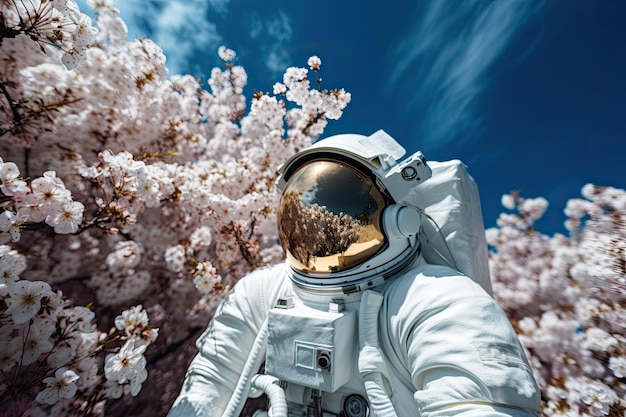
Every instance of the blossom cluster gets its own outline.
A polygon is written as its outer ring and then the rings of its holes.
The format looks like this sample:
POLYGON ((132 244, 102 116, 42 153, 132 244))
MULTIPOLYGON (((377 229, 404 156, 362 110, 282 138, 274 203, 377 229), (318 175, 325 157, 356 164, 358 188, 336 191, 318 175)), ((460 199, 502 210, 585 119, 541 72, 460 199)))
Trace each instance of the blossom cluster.
POLYGON ((118 398, 123 394, 137 395, 147 376, 146 360, 143 354, 147 346, 156 340, 159 331, 149 325, 147 313, 141 306, 136 306, 124 312, 114 320, 116 328, 105 334, 98 332, 94 322, 95 312, 87 306, 75 306, 59 291, 54 292, 47 282, 20 279, 19 275, 27 268, 27 262, 23 255, 6 245, 1 245, 0 250, 0 363, 0 402, 2 409, 16 416, 20 410, 28 415, 89 415, 102 404, 105 397, 118 398), (104 367, 105 379, 98 373, 104 367))
POLYGON ((539 233, 534 227, 535 221, 541 218, 547 208, 547 202, 544 198, 526 199, 515 192, 502 197, 503 207, 516 212, 502 214, 498 220, 498 228, 487 229, 487 240, 493 250, 489 257, 495 297, 500 301, 516 328, 529 357, 542 392, 543 414, 547 416, 622 416, 626 409, 626 244, 626 192, 612 187, 602 187, 589 184, 582 188, 583 197, 569 200, 565 209, 570 237, 557 234, 551 238, 539 233))
POLYGON ((63 234, 74 233, 78 231, 83 218, 84 205, 77 201, 73 201, 71 194, 61 179, 57 177, 55 171, 45 171, 43 176, 35 179, 29 184, 21 178, 17 165, 11 162, 4 162, 0 157, 0 190, 7 199, 3 210, 0 214, 0 244, 11 242, 19 242, 21 235, 21 229, 27 224, 44 222, 54 228, 55 233, 63 234))
POLYGON ((84 60, 87 48, 95 41, 96 30, 92 26, 90 17, 81 12, 75 1, 71 0, 31 0, 29 1, 4 1, 0 7, 4 22, 1 38, 18 38, 22 35, 26 35, 41 46, 51 45, 61 50, 63 54, 61 60, 66 67, 70 69, 75 67, 84 60))

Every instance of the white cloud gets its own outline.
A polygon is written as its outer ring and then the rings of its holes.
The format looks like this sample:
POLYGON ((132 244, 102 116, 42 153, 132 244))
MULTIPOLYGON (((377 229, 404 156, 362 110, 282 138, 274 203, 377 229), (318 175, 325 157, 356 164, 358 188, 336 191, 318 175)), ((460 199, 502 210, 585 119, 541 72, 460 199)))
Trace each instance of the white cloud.
POLYGON ((263 22, 260 15, 257 13, 253 13, 250 18, 250 37, 255 40, 259 38, 263 32, 263 22))
MULTIPOLYGON (((149 38, 162 47, 167 58, 167 66, 171 74, 188 72, 194 57, 200 54, 214 54, 219 46, 232 40, 224 40, 215 23, 210 20, 210 16, 217 16, 225 21, 236 17, 228 15, 229 0, 118 0, 116 5, 128 27, 129 38, 134 39, 138 37, 149 38)), ((280 9, 269 15, 252 12, 247 19, 250 37, 254 42, 254 48, 261 53, 265 67, 275 76, 282 74, 291 63, 288 47, 293 35, 292 22, 289 16, 280 9)), ((76 0, 82 10, 88 10, 85 0, 76 0)))
POLYGON ((290 66, 291 59, 289 54, 285 49, 276 48, 266 53, 265 62, 266 67, 274 74, 278 75, 284 73, 286 69, 290 66))
POLYGON ((225 15, 227 13, 230 0, 209 0, 208 2, 212 9, 221 15, 225 15))
MULTIPOLYGON (((215 53, 222 40, 215 24, 209 21, 209 12, 214 12, 222 16, 226 15, 228 5, 230 0, 119 0, 115 3, 128 27, 130 40, 139 37, 149 38, 162 47, 167 58, 167 66, 171 74, 187 72, 188 63, 193 57, 195 53, 215 53)), ((83 10, 88 10, 85 0, 78 0, 79 7, 83 10)))
POLYGON ((431 146, 445 145, 451 140, 467 140, 480 126, 480 121, 474 111, 476 100, 484 90, 488 82, 487 75, 494 62, 499 58, 516 35, 544 5, 538 1, 512 1, 466 2, 433 0, 421 4, 417 12, 417 21, 414 29, 397 48, 395 56, 396 64, 390 75, 390 88, 405 88, 411 91, 413 99, 408 108, 415 109, 417 103, 426 111, 418 116, 421 121, 423 133, 421 138, 431 146))
POLYGON ((167 58, 167 65, 171 73, 185 72, 187 61, 192 58, 195 52, 215 53, 223 38, 218 34, 216 25, 207 19, 209 4, 205 0, 182 1, 172 0, 165 3, 164 7, 152 11, 147 15, 151 18, 152 34, 151 38, 162 47, 167 58))
POLYGON ((273 19, 269 20, 266 24, 268 35, 272 38, 278 43, 282 43, 290 41, 292 35, 291 20, 281 9, 278 16, 273 19))
POLYGON ((293 32, 291 18, 280 9, 277 15, 269 19, 264 19, 257 13, 252 14, 250 20, 250 37, 258 43, 264 58, 265 66, 275 75, 281 74, 290 65, 291 59, 287 49, 288 44, 291 40, 293 32))

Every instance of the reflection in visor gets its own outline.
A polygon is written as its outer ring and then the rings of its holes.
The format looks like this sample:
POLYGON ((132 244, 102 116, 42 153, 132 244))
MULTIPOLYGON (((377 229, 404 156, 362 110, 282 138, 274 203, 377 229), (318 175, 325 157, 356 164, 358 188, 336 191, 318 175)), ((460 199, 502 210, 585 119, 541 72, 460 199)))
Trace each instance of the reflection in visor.
POLYGON ((292 265, 301 272, 329 273, 341 271, 354 267, 374 255, 385 244, 385 237, 381 231, 380 214, 385 205, 384 198, 378 189, 373 185, 371 180, 349 166, 336 162, 321 160, 316 160, 305 165, 296 171, 288 181, 281 198, 278 214, 279 237, 292 265))

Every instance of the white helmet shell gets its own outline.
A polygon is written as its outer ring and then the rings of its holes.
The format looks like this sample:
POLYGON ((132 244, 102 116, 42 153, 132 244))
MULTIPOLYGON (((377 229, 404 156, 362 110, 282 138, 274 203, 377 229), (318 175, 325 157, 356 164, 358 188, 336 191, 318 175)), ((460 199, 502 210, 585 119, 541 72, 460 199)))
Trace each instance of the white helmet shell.
POLYGON ((431 172, 422 154, 418 152, 399 164, 397 160, 405 154, 404 148, 382 130, 370 136, 351 134, 337 135, 319 141, 291 158, 279 168, 278 186, 283 192, 278 213, 279 236, 288 257, 294 282, 309 289, 335 291, 339 289, 344 293, 358 292, 379 285, 413 262, 419 250, 418 234, 421 228, 420 213, 416 207, 403 203, 403 199, 411 189, 431 176, 431 172))

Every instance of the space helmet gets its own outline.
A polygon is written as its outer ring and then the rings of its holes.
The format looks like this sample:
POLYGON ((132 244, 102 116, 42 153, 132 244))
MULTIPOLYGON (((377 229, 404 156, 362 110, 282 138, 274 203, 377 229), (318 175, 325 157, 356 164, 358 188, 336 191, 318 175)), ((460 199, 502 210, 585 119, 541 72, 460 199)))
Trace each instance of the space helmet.
POLYGON ((292 280, 300 286, 315 290, 342 291, 345 295, 378 286, 411 264, 419 252, 420 243, 418 237, 421 226, 421 209, 402 201, 410 190, 430 177, 432 173, 422 153, 418 152, 399 162, 407 151, 385 132, 380 130, 370 136, 351 134, 341 134, 322 139, 288 159, 279 169, 278 187, 282 190, 277 216, 279 239, 286 253, 292 280))

